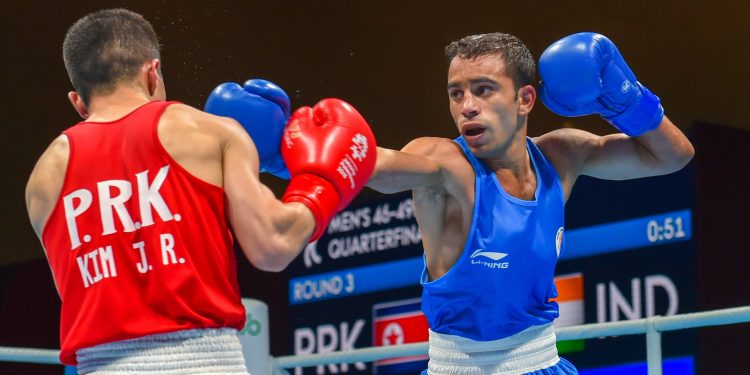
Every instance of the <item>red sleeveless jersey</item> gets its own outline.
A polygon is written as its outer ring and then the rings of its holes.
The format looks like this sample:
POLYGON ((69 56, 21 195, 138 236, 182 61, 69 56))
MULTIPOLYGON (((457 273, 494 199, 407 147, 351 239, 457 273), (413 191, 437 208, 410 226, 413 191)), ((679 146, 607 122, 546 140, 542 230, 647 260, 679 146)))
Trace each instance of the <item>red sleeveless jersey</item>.
POLYGON ((236 274, 236 261, 233 250, 233 239, 228 228, 223 189, 196 178, 175 162, 161 145, 157 133, 157 125, 162 113, 171 102, 156 101, 145 104, 119 120, 105 123, 82 122, 63 132, 69 140, 70 156, 60 196, 44 228, 42 238, 62 302, 61 321, 61 361, 66 364, 76 364, 75 350, 90 346, 147 335, 194 328, 231 327, 242 329, 245 319, 236 274))

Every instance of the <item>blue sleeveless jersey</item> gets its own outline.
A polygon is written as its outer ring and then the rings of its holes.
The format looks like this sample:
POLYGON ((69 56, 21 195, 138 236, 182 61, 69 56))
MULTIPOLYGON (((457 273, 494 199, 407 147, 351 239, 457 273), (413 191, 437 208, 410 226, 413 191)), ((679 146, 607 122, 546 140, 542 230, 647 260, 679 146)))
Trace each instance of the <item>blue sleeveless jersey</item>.
POLYGON ((528 201, 514 197, 504 191, 493 171, 473 155, 461 136, 455 139, 475 170, 475 198, 472 224, 463 253, 456 263, 446 274, 434 281, 429 281, 426 265, 422 273, 423 296, 422 307, 433 331, 483 341, 505 338, 532 326, 550 323, 559 315, 558 304, 549 300, 558 296, 553 280, 555 266, 563 243, 564 211, 563 189, 556 171, 531 140, 527 138, 527 146, 537 177, 537 187, 534 200, 528 201))

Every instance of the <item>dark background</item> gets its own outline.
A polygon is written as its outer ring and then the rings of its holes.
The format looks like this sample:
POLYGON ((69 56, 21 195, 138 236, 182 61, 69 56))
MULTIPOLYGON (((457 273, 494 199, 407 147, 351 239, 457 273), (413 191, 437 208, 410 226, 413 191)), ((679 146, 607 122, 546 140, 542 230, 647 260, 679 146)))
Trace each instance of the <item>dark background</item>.
MULTIPOLYGON (((153 1, 0 2, 1 91, 0 110, 6 123, 0 126, 0 167, 3 173, 0 275, 0 345, 56 348, 59 304, 41 248, 27 220, 23 197, 24 186, 35 161, 52 139, 79 119, 64 96, 71 89, 60 55, 65 30, 78 18, 97 9, 123 6, 140 13, 150 20, 160 37, 168 97, 200 108, 210 90, 220 82, 260 77, 276 82, 290 94, 294 106, 311 105, 323 97, 338 96, 355 105, 371 124, 381 146, 399 148, 418 135, 453 137, 457 133, 450 119, 445 91, 446 63, 441 50, 450 41, 472 33, 503 31, 522 38, 536 57, 553 41, 577 31, 595 31, 607 35, 616 43, 640 81, 662 98, 668 116, 691 136, 696 146, 695 173, 697 262, 709 271, 699 273, 699 309, 718 308, 750 303, 750 289, 741 285, 750 252, 744 236, 749 207, 747 195, 748 123, 745 117, 750 60, 748 47, 750 3, 744 0, 680 3, 641 1, 624 3, 594 2, 519 2, 481 1, 461 2, 329 1, 313 2, 225 1, 153 1)), ((284 275, 258 272, 240 258, 240 278, 244 295, 269 301, 285 297, 284 275)), ((747 358, 749 346, 738 340, 749 333, 735 327, 722 327, 700 337, 708 357, 747 358), (733 343, 740 348, 729 357, 727 349, 733 343)), ((535 136, 567 124, 601 134, 614 131, 604 122, 592 117, 573 119, 558 118, 538 102, 529 122, 529 134, 535 136)), ((271 177, 262 178, 279 194, 285 184, 271 177)), ((271 317, 277 316, 286 317, 286 307, 271 305, 271 317)), ((282 355, 278 341, 271 341, 275 355, 282 355)), ((4 374, 23 371, 8 364, 4 374)))

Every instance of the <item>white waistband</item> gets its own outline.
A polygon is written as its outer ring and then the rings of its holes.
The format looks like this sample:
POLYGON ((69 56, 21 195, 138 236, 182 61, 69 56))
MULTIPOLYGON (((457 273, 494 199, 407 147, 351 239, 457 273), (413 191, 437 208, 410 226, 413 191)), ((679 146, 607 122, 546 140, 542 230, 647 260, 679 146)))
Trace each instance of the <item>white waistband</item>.
POLYGON ((540 326, 533 326, 510 337, 492 341, 477 341, 458 336, 437 333, 429 330, 429 358, 428 371, 430 375, 446 375, 450 374, 471 375, 509 375, 522 374, 550 367, 556 364, 559 360, 556 347, 556 338, 552 325, 548 324, 540 326))
POLYGON ((194 329, 146 336, 134 339, 114 342, 81 349, 76 352, 78 363, 77 367, 79 374, 134 374, 155 373, 166 374, 170 373, 191 374, 248 374, 236 329, 226 328, 219 329, 194 329))

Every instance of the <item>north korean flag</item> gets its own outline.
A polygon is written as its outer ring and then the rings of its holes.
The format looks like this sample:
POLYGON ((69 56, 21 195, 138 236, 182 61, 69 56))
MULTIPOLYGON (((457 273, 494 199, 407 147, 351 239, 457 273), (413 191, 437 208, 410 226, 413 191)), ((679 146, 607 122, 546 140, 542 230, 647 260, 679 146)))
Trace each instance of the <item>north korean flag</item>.
MULTIPOLYGON (((373 346, 382 346, 408 344, 428 341, 429 335, 428 331, 429 327, 426 317, 421 313, 421 299, 411 299, 377 304, 373 305, 373 346)), ((419 356, 401 357, 378 361, 374 362, 374 374, 382 375, 401 374, 417 374, 427 367, 428 355, 419 356)))

